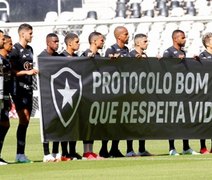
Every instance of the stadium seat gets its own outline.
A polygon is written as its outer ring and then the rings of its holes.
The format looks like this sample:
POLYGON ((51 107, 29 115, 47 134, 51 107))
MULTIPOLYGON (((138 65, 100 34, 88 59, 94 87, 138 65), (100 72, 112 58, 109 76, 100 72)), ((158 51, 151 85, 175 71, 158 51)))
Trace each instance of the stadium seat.
POLYGON ((154 22, 151 26, 151 31, 154 32, 158 32, 159 33, 163 31, 165 26, 165 23, 163 22, 154 22))
POLYGON ((69 11, 64 11, 62 12, 61 12, 57 20, 59 22, 64 22, 69 21, 73 19, 73 12, 69 11))
POLYGON ((98 8, 96 9, 98 16, 98 18, 102 20, 106 20, 113 19, 114 18, 116 13, 115 12, 111 7, 106 7, 102 8, 98 8))
POLYGON ((87 15, 87 19, 90 18, 88 19, 93 19, 97 20, 97 12, 95 11, 88 11, 87 15))
POLYGON ((136 32, 135 34, 141 33, 146 34, 148 33, 150 29, 151 23, 141 23, 137 25, 136 32))
POLYGON ((10 22, 9 17, 9 15, 5 12, 3 13, 2 13, 1 17, 1 21, 4 22, 10 22))
POLYGON ((200 22, 194 22, 192 25, 192 29, 194 29, 198 31, 203 31, 205 27, 204 23, 200 22))
POLYGON ((135 3, 137 2, 133 3, 130 5, 130 9, 132 13, 131 18, 140 18, 141 16, 141 8, 140 3, 135 3))
POLYGON ((108 34, 109 30, 107 25, 99 25, 96 27, 96 31, 101 33, 105 36, 108 34))
POLYGON ((148 10, 144 11, 144 16, 153 18, 154 16, 154 10, 152 9, 150 10, 148 10))
POLYGON ((169 16, 169 12, 167 7, 163 7, 165 8, 159 9, 158 17, 159 16, 168 17, 169 16))
POLYGON ((180 2, 177 0, 172 0, 171 2, 170 9, 179 8, 180 6, 180 2))
POLYGON ((44 21, 49 22, 53 22, 57 21, 58 17, 58 15, 56 11, 49 11, 48 13, 47 11, 44 21))
POLYGON ((119 18, 126 18, 126 10, 116 10, 116 16, 114 17, 119 18))
POLYGON ((180 17, 184 15, 184 11, 183 8, 179 7, 173 7, 173 9, 171 11, 170 16, 173 17, 180 17))
POLYGON ((156 10, 167 9, 168 8, 165 0, 159 0, 158 2, 157 0, 156 6, 156 10))
POLYGON ((134 34, 135 30, 135 25, 132 23, 128 24, 125 25, 125 26, 128 30, 130 36, 132 36, 134 34))
POLYGON ((179 29, 185 32, 185 33, 189 32, 192 26, 193 21, 192 23, 192 21, 183 21, 179 23, 179 29))

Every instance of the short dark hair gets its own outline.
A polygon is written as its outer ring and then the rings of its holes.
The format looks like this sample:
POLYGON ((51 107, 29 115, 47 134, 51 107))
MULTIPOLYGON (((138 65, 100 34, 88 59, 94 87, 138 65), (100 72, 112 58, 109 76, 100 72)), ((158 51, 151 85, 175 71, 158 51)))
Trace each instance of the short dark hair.
POLYGON ((25 29, 26 30, 32 30, 33 29, 31 25, 24 23, 25 24, 21 24, 18 29, 18 34, 21 30, 25 29))
POLYGON ((4 33, 1 29, 0 32, 0 33, 4 33))
POLYGON ((7 39, 11 39, 11 36, 7 35, 4 35, 4 38, 7 39))
POLYGON ((95 31, 91 33, 90 34, 88 38, 89 44, 91 44, 94 38, 96 38, 98 36, 102 36, 102 34, 98 32, 95 31))
POLYGON ((140 38, 147 37, 147 35, 140 33, 138 34, 136 34, 134 38, 135 39, 140 38))
POLYGON ((176 34, 179 33, 183 33, 184 35, 184 31, 177 29, 176 31, 175 29, 172 33, 172 40, 176 34))
POLYGON ((56 33, 51 33, 47 34, 46 38, 54 37, 58 37, 56 33))
POLYGON ((67 46, 68 44, 69 39, 70 40, 75 40, 73 39, 78 38, 78 35, 74 33, 69 33, 65 36, 64 41, 67 46))

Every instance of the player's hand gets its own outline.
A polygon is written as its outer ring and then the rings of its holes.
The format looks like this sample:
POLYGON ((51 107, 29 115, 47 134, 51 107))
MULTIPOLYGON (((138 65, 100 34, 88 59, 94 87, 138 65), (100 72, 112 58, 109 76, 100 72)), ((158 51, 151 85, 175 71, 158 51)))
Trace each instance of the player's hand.
POLYGON ((185 55, 179 55, 178 58, 183 59, 185 58, 185 55))
POLYGON ((200 59, 198 55, 195 55, 193 56, 194 60, 199 61, 200 61, 200 59))
POLYGON ((112 59, 118 59, 116 58, 120 57, 120 53, 117 53, 113 54, 109 54, 109 57, 112 59))
POLYGON ((34 75, 38 74, 38 70, 36 69, 32 69, 26 72, 28 73, 25 74, 30 75, 34 75))
POLYGON ((89 52, 87 56, 90 57, 94 57, 95 56, 94 53, 90 52, 89 52))

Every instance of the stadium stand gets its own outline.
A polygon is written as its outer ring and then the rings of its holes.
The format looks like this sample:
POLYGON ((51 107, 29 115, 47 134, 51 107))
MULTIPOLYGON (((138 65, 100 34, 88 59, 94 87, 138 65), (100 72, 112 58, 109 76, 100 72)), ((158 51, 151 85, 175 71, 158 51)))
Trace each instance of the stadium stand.
MULTIPOLYGON (((100 52, 103 56, 106 49, 115 42, 113 31, 116 26, 121 25, 125 25, 129 31, 130 37, 128 46, 131 50, 133 47, 133 36, 138 33, 143 33, 148 35, 149 45, 146 53, 151 57, 155 57, 157 55, 162 55, 164 50, 172 44, 171 37, 172 30, 181 29, 186 33, 187 39, 185 49, 188 57, 199 54, 204 48, 201 41, 201 38, 204 33, 212 30, 212 5, 211 0, 109 0, 105 1, 101 0, 83 0, 82 7, 73 8, 73 11, 64 11, 59 14, 54 11, 47 12, 43 22, 34 22, 30 23, 34 28, 34 37, 31 45, 34 48, 35 56, 41 52, 45 47, 45 36, 50 32, 56 32, 60 39, 60 46, 59 51, 62 51, 65 46, 64 43, 64 36, 69 32, 73 32, 78 34, 80 38, 80 44, 79 55, 86 49, 89 47, 88 36, 92 31, 98 31, 105 35, 106 40, 104 48, 100 52)), ((1 23, 1 28, 12 37, 15 43, 17 40, 17 28, 20 23, 1 23)), ((39 107, 36 103, 35 108, 39 107)), ((35 111, 34 114, 38 114, 35 111)))

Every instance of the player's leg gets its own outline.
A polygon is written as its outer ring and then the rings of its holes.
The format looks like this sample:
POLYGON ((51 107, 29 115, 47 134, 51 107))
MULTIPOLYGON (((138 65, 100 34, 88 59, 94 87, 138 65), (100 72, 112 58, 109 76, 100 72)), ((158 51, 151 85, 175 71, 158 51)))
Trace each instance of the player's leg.
POLYGON ((8 131, 10 126, 8 114, 9 114, 9 112, 4 110, 3 108, 1 111, 0 126, 0 165, 4 165, 8 164, 5 160, 1 158, 1 154, 4 142, 5 137, 8 131))

